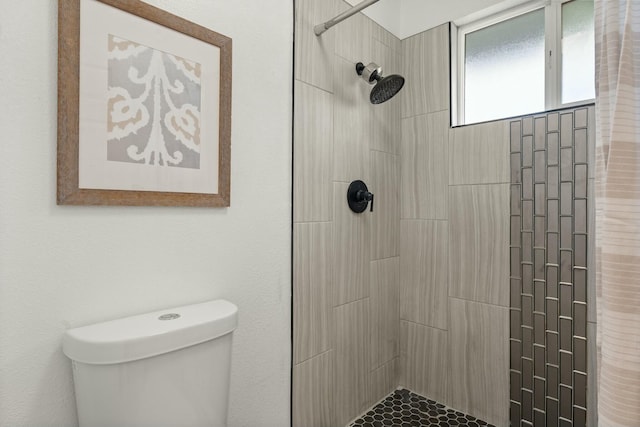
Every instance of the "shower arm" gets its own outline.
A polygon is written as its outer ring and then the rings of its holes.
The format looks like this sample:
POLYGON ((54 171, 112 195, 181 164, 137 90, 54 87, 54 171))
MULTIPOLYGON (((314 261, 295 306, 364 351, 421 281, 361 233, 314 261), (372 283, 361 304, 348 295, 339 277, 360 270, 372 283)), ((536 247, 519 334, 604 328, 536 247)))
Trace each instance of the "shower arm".
POLYGON ((314 32, 316 36, 319 36, 327 30, 337 24, 357 13, 375 3, 380 0, 364 0, 364 1, 340 14, 332 19, 321 24, 316 25, 314 28, 314 32))

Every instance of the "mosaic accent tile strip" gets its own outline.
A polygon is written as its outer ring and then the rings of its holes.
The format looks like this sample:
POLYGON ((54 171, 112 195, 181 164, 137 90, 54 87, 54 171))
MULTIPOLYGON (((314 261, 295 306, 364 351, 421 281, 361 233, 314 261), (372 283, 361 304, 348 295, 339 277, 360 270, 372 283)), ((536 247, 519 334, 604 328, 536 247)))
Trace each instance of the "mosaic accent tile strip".
POLYGON ((587 343, 587 230, 588 138, 587 107, 521 118, 510 123, 511 191, 510 281, 511 285, 510 322, 510 426, 584 427, 586 423, 587 343))
POLYGON ((495 427, 486 422, 446 407, 442 404, 426 398, 405 389, 400 389, 395 391, 361 417, 349 425, 349 427, 380 427, 384 426, 407 427, 478 427, 482 426, 495 427))

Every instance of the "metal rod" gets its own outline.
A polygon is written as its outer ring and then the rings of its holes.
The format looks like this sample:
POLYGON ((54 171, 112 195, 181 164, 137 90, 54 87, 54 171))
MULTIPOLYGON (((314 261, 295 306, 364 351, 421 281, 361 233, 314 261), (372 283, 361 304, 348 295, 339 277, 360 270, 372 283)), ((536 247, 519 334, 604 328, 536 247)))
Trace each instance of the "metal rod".
POLYGON ((348 18, 373 4, 380 0, 365 0, 360 3, 337 16, 332 19, 321 24, 316 25, 314 28, 314 32, 318 37, 328 29, 348 18))

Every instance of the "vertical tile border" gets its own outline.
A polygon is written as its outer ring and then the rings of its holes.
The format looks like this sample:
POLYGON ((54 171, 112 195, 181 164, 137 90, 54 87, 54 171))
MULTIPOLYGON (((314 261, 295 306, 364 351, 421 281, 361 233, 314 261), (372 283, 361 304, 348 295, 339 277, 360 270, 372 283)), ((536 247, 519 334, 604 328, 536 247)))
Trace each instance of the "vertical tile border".
POLYGON ((588 292, 589 202, 589 134, 594 132, 594 123, 590 121, 587 107, 521 118, 510 123, 511 192, 510 259, 511 296, 510 301, 510 418, 512 426, 527 426, 542 423, 550 426, 565 425, 584 425, 587 412, 587 361, 591 355, 587 341, 588 292))

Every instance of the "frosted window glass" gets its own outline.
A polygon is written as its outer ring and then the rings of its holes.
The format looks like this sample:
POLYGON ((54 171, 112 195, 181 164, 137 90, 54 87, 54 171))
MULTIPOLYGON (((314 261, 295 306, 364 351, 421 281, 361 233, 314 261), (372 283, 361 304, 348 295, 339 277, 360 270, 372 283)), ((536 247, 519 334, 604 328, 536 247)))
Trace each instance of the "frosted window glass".
POLYGON ((592 0, 576 0, 562 4, 562 103, 568 103, 595 98, 595 87, 594 83, 595 69, 594 26, 594 5, 592 0))
POLYGON ((471 123, 543 111, 545 107, 545 51, 544 8, 533 11, 467 34, 465 41, 465 123, 471 123))

